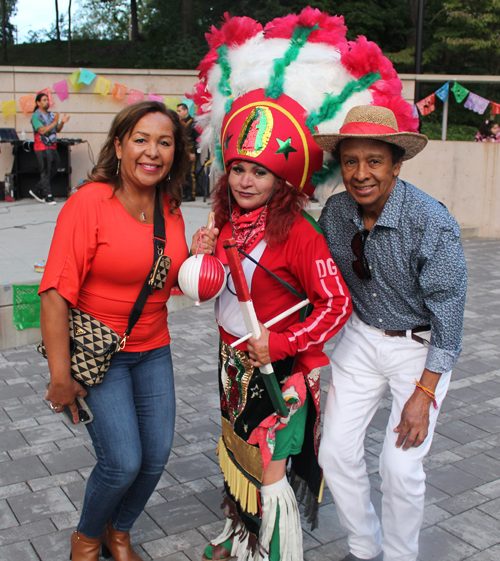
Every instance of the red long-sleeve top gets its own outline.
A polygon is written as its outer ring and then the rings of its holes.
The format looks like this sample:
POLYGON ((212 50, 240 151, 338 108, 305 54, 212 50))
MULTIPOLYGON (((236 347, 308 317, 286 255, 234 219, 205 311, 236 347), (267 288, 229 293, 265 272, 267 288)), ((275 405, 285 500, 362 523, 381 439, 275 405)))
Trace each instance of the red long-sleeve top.
MULTIPOLYGON (((323 235, 314 220, 306 214, 296 219, 286 243, 275 248, 267 246, 258 262, 307 296, 314 307, 312 313, 300 323, 300 310, 270 328, 271 332, 269 342, 270 354, 273 361, 290 356, 297 356, 294 371, 301 371, 306 374, 315 368, 328 364, 328 358, 323 352, 324 343, 340 330, 352 312, 352 305, 348 289, 332 258, 323 235)), ((263 269, 256 267, 251 280, 251 295, 258 319, 264 323, 298 303, 298 298, 284 287, 263 269)), ((221 230, 215 254, 225 263, 225 259, 222 241, 232 236, 230 225, 228 222, 221 230)), ((229 344, 238 339, 220 327, 222 339, 229 344)), ((242 344, 240 348, 246 351, 246 344, 242 344)))

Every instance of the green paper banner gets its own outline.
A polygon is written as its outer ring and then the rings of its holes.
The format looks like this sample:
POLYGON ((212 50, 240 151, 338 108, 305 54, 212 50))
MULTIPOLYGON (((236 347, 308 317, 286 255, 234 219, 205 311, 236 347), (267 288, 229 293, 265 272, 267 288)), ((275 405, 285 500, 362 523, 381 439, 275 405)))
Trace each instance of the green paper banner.
POLYGON ((455 82, 454 83, 451 89, 453 92, 455 96, 455 98, 458 103, 462 103, 462 101, 466 98, 469 93, 469 90, 459 84, 460 83, 455 82))

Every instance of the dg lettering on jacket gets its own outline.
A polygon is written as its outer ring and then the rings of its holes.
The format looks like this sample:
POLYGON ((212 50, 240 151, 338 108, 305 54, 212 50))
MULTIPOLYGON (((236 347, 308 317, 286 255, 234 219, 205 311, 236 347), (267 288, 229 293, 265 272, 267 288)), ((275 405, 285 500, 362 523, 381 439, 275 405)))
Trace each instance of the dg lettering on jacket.
POLYGON ((324 278, 328 275, 332 276, 336 276, 338 273, 337 267, 334 262, 332 258, 326 259, 326 263, 324 260, 316 260, 316 264, 318 271, 319 278, 324 278))

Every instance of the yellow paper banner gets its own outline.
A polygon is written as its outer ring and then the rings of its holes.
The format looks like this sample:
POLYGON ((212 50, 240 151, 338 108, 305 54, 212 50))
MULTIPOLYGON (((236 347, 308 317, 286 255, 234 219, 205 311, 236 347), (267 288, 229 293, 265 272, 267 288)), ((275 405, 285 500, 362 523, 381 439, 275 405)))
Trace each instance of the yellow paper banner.
POLYGON ((34 111, 36 103, 35 102, 35 97, 33 94, 29 94, 19 99, 20 104, 22 110, 24 114, 32 113, 34 111))
POLYGON ((177 98, 170 97, 166 96, 164 102, 167 108, 176 111, 177 107, 177 106, 180 102, 181 101, 177 98))
POLYGON ((79 91, 83 86, 83 83, 78 83, 78 82, 80 75, 80 70, 75 70, 68 78, 68 79, 72 86, 75 91, 79 91))
POLYGON ((111 84, 110 80, 104 78, 100 76, 97 79, 93 94, 94 93, 99 94, 106 96, 110 90, 111 84))
POLYGON ((112 90, 111 97, 115 98, 119 100, 123 100, 125 97, 127 91, 127 87, 119 84, 115 83, 112 90))
POLYGON ((1 107, 2 115, 3 117, 7 117, 11 115, 16 115, 17 111, 16 108, 16 104, 15 100, 7 100, 9 101, 5 101, 1 102, 1 107))

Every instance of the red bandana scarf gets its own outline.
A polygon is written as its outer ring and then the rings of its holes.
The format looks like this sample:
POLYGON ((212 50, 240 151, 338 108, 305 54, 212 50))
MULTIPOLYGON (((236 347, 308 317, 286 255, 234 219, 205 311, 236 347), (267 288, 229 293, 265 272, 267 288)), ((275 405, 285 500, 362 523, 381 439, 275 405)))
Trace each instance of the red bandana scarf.
POLYGON ((233 227, 233 235, 238 248, 248 253, 262 240, 264 236, 267 214, 267 207, 256 209, 248 213, 242 213, 240 206, 234 206, 231 216, 231 220, 233 227))

